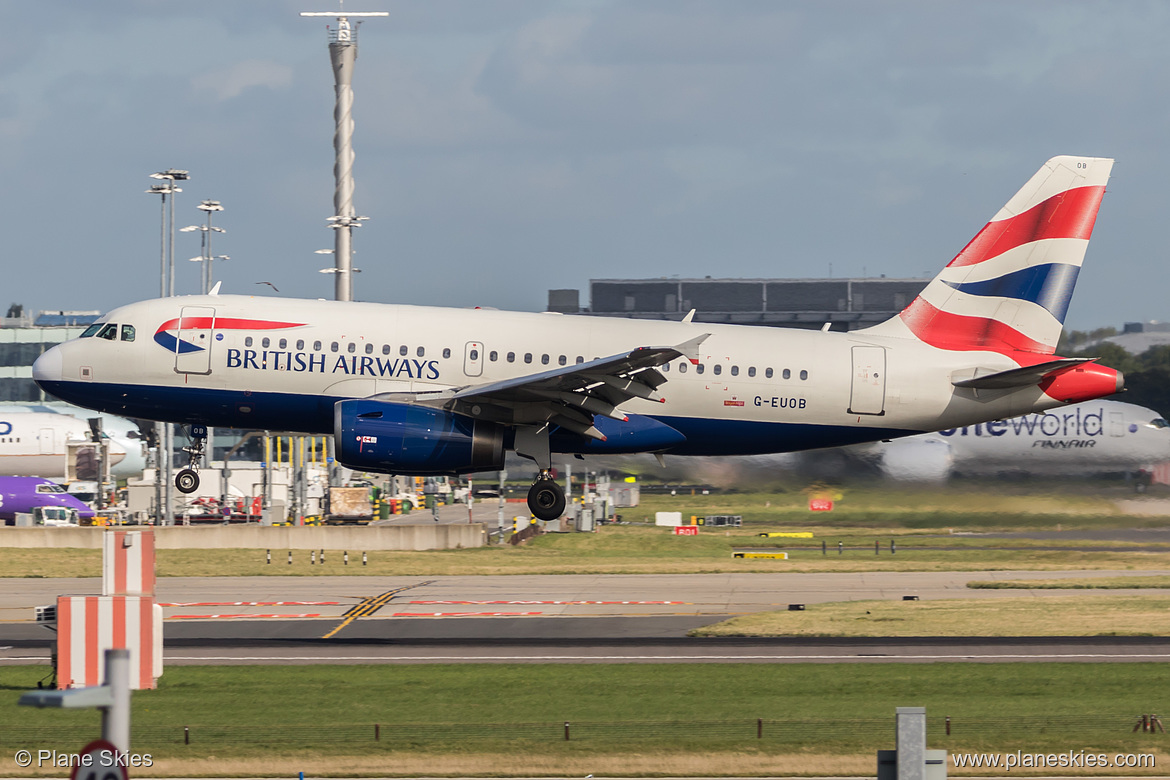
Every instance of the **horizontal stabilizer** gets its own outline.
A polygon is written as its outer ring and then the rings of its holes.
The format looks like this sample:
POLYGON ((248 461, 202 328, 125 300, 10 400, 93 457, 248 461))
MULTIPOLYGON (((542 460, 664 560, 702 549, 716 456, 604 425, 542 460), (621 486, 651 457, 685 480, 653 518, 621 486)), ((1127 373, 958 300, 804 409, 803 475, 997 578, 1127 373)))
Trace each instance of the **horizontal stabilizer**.
POLYGON ((970 378, 953 380, 952 384, 956 387, 978 389, 1008 389, 1036 385, 1052 372, 1097 360, 1097 358, 1064 358, 1033 365, 987 374, 974 376, 970 378))

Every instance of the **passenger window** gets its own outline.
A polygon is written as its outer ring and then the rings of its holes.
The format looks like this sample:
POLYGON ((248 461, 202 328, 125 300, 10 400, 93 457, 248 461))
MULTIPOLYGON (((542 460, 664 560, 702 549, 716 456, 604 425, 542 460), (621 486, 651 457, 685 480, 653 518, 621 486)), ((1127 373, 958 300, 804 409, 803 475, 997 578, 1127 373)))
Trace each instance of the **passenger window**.
POLYGON ((287 339, 282 338, 279 340, 278 347, 281 350, 285 350, 287 347, 287 339))
POLYGON ((787 368, 783 370, 782 375, 782 379, 787 380, 791 378, 791 371, 787 368))
POLYGON ((765 369, 765 377, 769 379, 773 377, 773 369, 770 367, 765 369))
POLYGON ((524 358, 524 362, 529 365, 532 361, 532 354, 530 353, 525 353, 524 358))
POLYGON ((716 375, 720 375, 722 369, 721 364, 716 363, 713 367, 713 373, 716 375))
POLYGON ((350 353, 356 353, 356 343, 350 341, 347 346, 347 351, 350 353))
POLYGON ((303 351, 305 347, 305 341, 302 339, 298 339, 296 343, 296 351, 303 351))
POLYGON ((488 357, 490 362, 496 362, 498 359, 498 351, 490 351, 488 357))
POLYGON ((407 356, 409 351, 407 345, 402 345, 399 349, 400 356, 407 356))
POLYGON ((101 323, 95 323, 86 328, 80 336, 79 338, 88 338, 93 336, 101 329, 102 325, 101 323))
POLYGON ((686 373, 688 369, 688 365, 686 362, 682 362, 679 366, 679 372, 682 373, 686 373))
POLYGON ((576 364, 580 364, 584 363, 584 357, 580 355, 576 357, 576 364))
POLYGON ((382 354, 385 355, 389 355, 391 351, 391 349, 390 345, 386 344, 385 343, 382 347, 382 354))
POLYGON ((808 371, 806 370, 801 370, 799 376, 801 381, 807 380, 808 376, 808 371))
POLYGON ((333 342, 332 342, 330 347, 331 351, 335 353, 339 351, 339 343, 335 341, 333 342))
POLYGON ((322 342, 318 340, 319 341, 314 341, 313 346, 313 350, 316 351, 321 351, 322 349, 322 342))
POLYGON ((135 328, 131 325, 123 325, 121 329, 121 341, 132 342, 135 340, 135 328))
POLYGON ((696 369, 697 373, 702 374, 704 373, 705 368, 704 364, 701 363, 696 366, 696 369))
POLYGON ((372 354, 374 350, 374 346, 372 342, 367 342, 365 346, 365 354, 372 354))
POLYGON ((479 350, 472 348, 469 353, 469 360, 473 362, 479 360, 479 350))
POLYGON ((663 372, 669 372, 670 365, 671 364, 668 363, 661 365, 660 370, 663 372))
POLYGON ((266 338, 263 338, 261 344, 262 348, 266 349, 269 348, 270 344, 270 340, 268 337, 264 337, 266 338))
POLYGON ((416 349, 416 353, 418 357, 424 357, 425 355, 425 348, 421 346, 420 346, 416 349))
POLYGON ((445 360, 446 359, 450 358, 451 354, 451 350, 448 348, 444 348, 442 351, 442 356, 445 360))
POLYGON ((515 360, 515 352, 508 352, 506 356, 506 361, 512 364, 515 360))
POLYGON ((250 336, 244 336, 244 347, 248 347, 252 346, 252 337, 250 336))
POLYGON ((550 360, 550 358, 548 354, 542 354, 541 361, 542 365, 548 365, 550 360))
POLYGON ((567 357, 564 355, 560 355, 558 359, 558 364, 562 366, 563 366, 567 364, 567 357))
POLYGON ((751 377, 755 377, 756 373, 756 368, 753 366, 748 368, 748 376, 751 377))
POLYGON ((107 324, 97 335, 98 337, 109 340, 116 340, 118 333, 118 325, 114 324, 107 324))
POLYGON ((739 372, 738 366, 732 366, 731 369, 731 375, 734 376, 738 376, 739 372))

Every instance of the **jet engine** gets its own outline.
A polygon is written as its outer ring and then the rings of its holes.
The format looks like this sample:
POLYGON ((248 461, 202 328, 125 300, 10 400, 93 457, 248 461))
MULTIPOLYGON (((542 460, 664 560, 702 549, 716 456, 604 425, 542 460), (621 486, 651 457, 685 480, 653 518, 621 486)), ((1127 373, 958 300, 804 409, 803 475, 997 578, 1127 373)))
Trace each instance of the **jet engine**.
POLYGON ((504 428, 498 424, 476 420, 442 410, 421 406, 364 399, 342 401, 335 404, 334 430, 337 458, 345 466, 358 470, 407 475, 437 475, 500 470, 504 462, 504 428))

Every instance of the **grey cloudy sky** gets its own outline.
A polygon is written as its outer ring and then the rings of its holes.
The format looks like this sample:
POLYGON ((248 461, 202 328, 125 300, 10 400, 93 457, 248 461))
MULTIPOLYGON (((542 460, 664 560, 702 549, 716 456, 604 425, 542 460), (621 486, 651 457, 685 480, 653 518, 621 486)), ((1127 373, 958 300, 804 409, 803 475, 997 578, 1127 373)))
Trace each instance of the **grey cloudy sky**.
MULTIPOLYGON (((1118 159, 1068 320, 1074 328, 1166 317, 1165 204, 1170 177, 1168 100, 1170 4, 1159 2, 792 2, 740 0, 348 0, 348 9, 391 12, 362 26, 355 82, 357 210, 372 218, 355 236, 356 297, 363 300, 541 310, 549 288, 585 288, 590 277, 681 277, 930 276, 942 267, 1046 159, 1059 153, 1110 156, 1118 159)), ((227 292, 265 292, 255 281, 272 281, 285 296, 332 297, 332 282, 316 249, 332 246, 332 81, 323 20, 298 18, 300 10, 333 10, 336 1, 44 0, 0 5, 0 198, 7 302, 38 308, 105 309, 158 293, 159 205, 147 174, 169 167, 188 168, 193 176, 178 199, 178 226, 199 221, 198 200, 215 197, 227 208, 215 221, 229 230, 213 248, 233 258, 215 268, 227 292)), ((199 238, 178 236, 179 292, 197 292, 199 238)))

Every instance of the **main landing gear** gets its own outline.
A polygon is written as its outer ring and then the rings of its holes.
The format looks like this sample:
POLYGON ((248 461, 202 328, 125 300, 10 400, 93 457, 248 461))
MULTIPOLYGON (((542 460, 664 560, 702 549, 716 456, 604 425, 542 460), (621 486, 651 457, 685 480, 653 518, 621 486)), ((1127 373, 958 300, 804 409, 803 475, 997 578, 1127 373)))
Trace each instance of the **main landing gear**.
POLYGON ((566 507, 566 498, 562 488, 552 477, 549 469, 541 469, 537 480, 529 490, 527 501, 530 510, 534 516, 543 521, 553 520, 562 516, 566 507))
POLYGON ((539 426, 517 426, 514 447, 517 454, 535 461, 539 469, 539 476, 528 492, 527 501, 531 514, 543 521, 554 520, 562 516, 566 507, 566 500, 562 487, 551 477, 551 457, 549 447, 549 425, 546 423, 539 426))
POLYGON ((189 457, 188 466, 177 473, 174 480, 175 486, 181 493, 188 494, 192 493, 198 489, 200 482, 200 478, 197 470, 199 463, 203 458, 207 434, 207 427, 200 425, 192 425, 191 430, 191 444, 183 448, 183 452, 187 453, 189 457))

